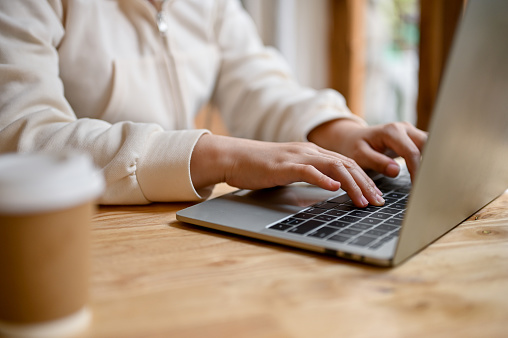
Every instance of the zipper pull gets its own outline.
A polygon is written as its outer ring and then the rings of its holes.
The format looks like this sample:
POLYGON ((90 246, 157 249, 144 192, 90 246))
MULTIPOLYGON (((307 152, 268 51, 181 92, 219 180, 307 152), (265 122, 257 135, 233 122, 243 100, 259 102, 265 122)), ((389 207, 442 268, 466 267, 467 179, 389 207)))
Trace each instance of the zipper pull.
POLYGON ((162 36, 166 35, 167 32, 169 28, 166 14, 161 10, 157 12, 156 19, 157 26, 159 31, 162 36))
POLYGON ((164 11, 164 5, 167 0, 148 0, 155 8, 157 10, 156 19, 156 23, 159 31, 162 36, 164 36, 167 32, 169 28, 167 17, 165 12, 164 11))

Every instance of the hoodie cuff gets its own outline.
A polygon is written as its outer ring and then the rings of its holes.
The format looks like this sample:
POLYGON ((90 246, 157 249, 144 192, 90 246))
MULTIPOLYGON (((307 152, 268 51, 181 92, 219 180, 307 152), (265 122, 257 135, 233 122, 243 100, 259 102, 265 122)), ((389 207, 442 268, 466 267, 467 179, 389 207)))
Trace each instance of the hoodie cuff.
POLYGON ((192 153, 195 145, 199 139, 203 134, 210 133, 208 130, 185 130, 187 131, 156 132, 152 134, 147 143, 144 154, 138 161, 136 173, 138 182, 141 190, 147 200, 154 202, 189 201, 198 201, 210 196, 213 186, 198 191, 193 187, 190 171, 190 162, 192 153))

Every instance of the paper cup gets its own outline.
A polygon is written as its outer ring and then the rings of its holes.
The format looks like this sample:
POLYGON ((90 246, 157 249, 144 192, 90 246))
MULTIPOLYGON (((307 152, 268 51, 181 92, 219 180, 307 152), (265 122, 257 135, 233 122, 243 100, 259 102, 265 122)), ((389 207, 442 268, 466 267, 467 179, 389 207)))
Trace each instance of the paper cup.
POLYGON ((37 337, 55 337, 68 336, 83 330, 89 323, 91 316, 86 307, 88 293, 89 271, 89 247, 91 218, 95 210, 95 200, 103 190, 104 180, 88 156, 75 153, 66 153, 61 155, 41 154, 11 154, 0 156, 0 331, 10 336, 37 337))

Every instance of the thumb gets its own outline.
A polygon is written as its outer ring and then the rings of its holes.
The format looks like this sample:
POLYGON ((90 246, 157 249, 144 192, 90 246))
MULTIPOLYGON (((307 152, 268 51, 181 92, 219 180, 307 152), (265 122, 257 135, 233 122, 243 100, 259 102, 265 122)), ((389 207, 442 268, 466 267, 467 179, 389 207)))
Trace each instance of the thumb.
POLYGON ((394 159, 390 157, 388 153, 386 155, 375 150, 371 146, 365 143, 361 146, 360 153, 360 158, 354 160, 361 166, 361 167, 374 170, 387 176, 391 177, 395 177, 399 174, 400 170, 400 166, 394 159))

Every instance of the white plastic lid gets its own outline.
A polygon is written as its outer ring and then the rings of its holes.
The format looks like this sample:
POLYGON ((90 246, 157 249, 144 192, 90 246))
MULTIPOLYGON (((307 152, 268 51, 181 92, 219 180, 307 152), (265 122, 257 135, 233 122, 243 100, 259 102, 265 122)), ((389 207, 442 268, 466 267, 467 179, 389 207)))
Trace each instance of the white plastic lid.
POLYGON ((100 172, 94 166, 90 156, 74 152, 66 152, 62 154, 39 153, 35 154, 8 154, 0 156, 0 212, 6 214, 34 213, 70 207, 75 206, 98 197, 104 189, 104 179, 100 172))
POLYGON ((86 306, 77 312, 62 318, 46 322, 31 324, 13 324, 0 321, 0 333, 3 332, 7 337, 20 338, 55 338, 62 337, 62 338, 75 336, 82 331, 83 331, 90 325, 92 317, 91 311, 86 306))

